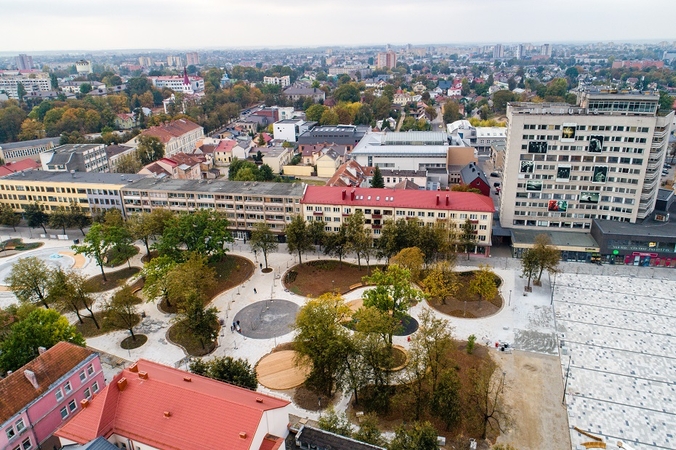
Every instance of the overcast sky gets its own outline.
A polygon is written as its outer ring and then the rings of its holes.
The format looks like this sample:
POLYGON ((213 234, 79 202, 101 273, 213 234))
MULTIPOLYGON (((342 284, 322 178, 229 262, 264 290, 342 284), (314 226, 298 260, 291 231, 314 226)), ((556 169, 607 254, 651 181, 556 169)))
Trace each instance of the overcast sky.
POLYGON ((265 0, 122 0, 110 1, 74 0, 0 0, 0 52, 35 52, 45 50, 159 49, 168 48, 182 49, 343 45, 400 44, 432 44, 478 42, 489 43, 597 41, 674 40, 676 35, 673 19, 676 8, 675 0, 644 0, 640 2, 625 0, 265 0))

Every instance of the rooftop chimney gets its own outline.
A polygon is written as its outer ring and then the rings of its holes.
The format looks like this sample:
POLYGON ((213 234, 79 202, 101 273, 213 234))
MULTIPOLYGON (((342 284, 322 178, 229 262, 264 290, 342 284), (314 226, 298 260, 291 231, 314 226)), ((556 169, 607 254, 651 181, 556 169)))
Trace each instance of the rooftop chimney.
POLYGON ((186 376, 182 379, 187 382, 191 382, 191 377, 187 376, 186 376))
POLYGON ((138 368, 137 363, 133 363, 128 369, 129 371, 134 373, 138 372, 138 368))
POLYGON ((24 375, 33 386, 36 389, 40 388, 39 387, 35 373, 32 371, 27 369, 25 370, 24 371, 24 375))
POLYGON ((124 391, 127 385, 127 379, 124 377, 123 377, 117 382, 117 386, 119 390, 120 391, 124 391))
POLYGON ((240 432, 239 435, 240 438, 245 439, 247 438, 247 433, 245 432, 240 432))
POLYGON ((256 397, 256 402, 259 403, 263 403, 263 398, 259 397, 256 397))
POLYGON ((88 401, 90 400, 85 398, 80 401, 81 407, 84 408, 88 407, 90 402, 88 401))
POLYGON ((355 197, 355 190, 354 188, 351 192, 351 201, 354 201, 355 197))
POLYGON ((171 415, 172 414, 168 411, 164 411, 164 413, 163 414, 165 418, 169 418, 171 415))
POLYGON ((139 378, 147 380, 148 378, 148 373, 144 371, 139 371, 138 374, 139 378))
POLYGON ((447 194, 446 196, 446 206, 449 206, 450 202, 449 196, 447 194))
POLYGON ((440 203, 440 197, 438 194, 436 197, 436 205, 439 205, 440 203))
POLYGON ((346 190, 342 190, 342 200, 345 200, 346 198, 346 190))

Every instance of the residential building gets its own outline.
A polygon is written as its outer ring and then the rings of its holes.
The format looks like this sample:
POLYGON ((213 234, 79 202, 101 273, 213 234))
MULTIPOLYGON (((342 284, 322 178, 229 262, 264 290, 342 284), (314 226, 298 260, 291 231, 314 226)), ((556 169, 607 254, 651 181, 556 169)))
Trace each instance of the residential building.
POLYGON ((294 101, 307 98, 311 98, 315 103, 319 102, 323 102, 326 98, 325 92, 319 88, 301 87, 292 86, 287 88, 282 92, 291 100, 294 101))
POLYGON ((413 101, 413 97, 408 93, 395 93, 393 99, 393 103, 400 106, 404 106, 409 103, 413 101))
POLYGON ((15 173, 26 171, 37 170, 41 170, 41 164, 33 159, 29 158, 24 159, 13 162, 8 162, 1 166, 0 167, 0 177, 1 177, 15 173))
POLYGON ((479 154, 486 155, 490 153, 491 145, 500 144, 504 145, 506 142, 506 135, 507 127, 476 127, 476 142, 474 146, 479 154))
POLYGON ((235 386, 146 360, 141 359, 115 376, 109 385, 69 422, 59 429, 56 433, 65 444, 83 444, 101 436, 121 448, 129 448, 146 450, 171 448, 186 450, 218 449, 241 450, 273 450, 283 448, 288 424, 289 401, 235 386))
POLYGON ((366 174, 365 169, 353 160, 349 160, 340 166, 326 184, 327 186, 350 187, 358 187, 360 186, 365 187, 366 174))
POLYGON ((389 51, 378 53, 376 57, 376 68, 395 69, 397 62, 397 54, 393 51, 389 50, 389 51))
POLYGON ((317 171, 317 176, 321 178, 331 178, 339 167, 341 163, 341 159, 337 152, 331 149, 327 149, 322 155, 318 157, 316 161, 317 171))
POLYGON ((93 214, 113 208, 123 210, 121 193, 120 189, 129 183, 144 177, 133 174, 118 174, 87 172, 76 172, 72 173, 37 171, 25 171, 0 178, 0 203, 8 204, 18 213, 23 212, 26 206, 38 202, 45 211, 54 211, 64 208, 69 209, 71 201, 77 204, 88 214, 93 214))
POLYGON ((160 90, 166 88, 173 90, 171 91, 187 94, 192 94, 204 92, 204 81, 202 77, 196 76, 188 76, 186 72, 183 76, 156 76, 148 77, 156 88, 160 90))
POLYGON ((171 55, 167 57, 167 66, 170 67, 179 67, 183 66, 181 58, 178 56, 171 56, 171 55))
POLYGON ((182 153, 177 153, 169 157, 164 157, 145 166, 137 174, 144 175, 152 176, 156 178, 161 178, 168 177, 176 179, 200 180, 202 176, 200 160, 198 158, 182 153))
POLYGON ((348 152, 352 151, 355 147, 364 137, 370 130, 370 126, 358 125, 326 125, 322 126, 315 126, 300 134, 297 141, 302 152, 304 145, 329 144, 334 144, 345 145, 348 152))
POLYGON ((262 162, 270 167, 275 174, 280 174, 284 165, 288 164, 291 160, 293 156, 293 148, 286 148, 281 146, 279 147, 268 147, 258 148, 258 151, 261 151, 262 155, 262 162))
POLYGON ((51 80, 48 73, 35 70, 29 71, 12 71, 6 70, 0 72, 0 92, 4 91, 11 99, 19 99, 18 92, 18 87, 20 83, 27 93, 38 92, 48 92, 52 90, 51 84, 51 80))
MULTIPOLYGON (((139 136, 153 136, 158 138, 165 146, 165 156, 172 156, 173 154, 181 152, 186 153, 191 153, 196 147, 197 142, 204 137, 204 128, 189 120, 185 119, 180 119, 161 125, 152 127, 142 132, 139 136)), ((138 144, 138 136, 125 144, 136 147, 138 144)))
POLYGON ((492 170, 500 172, 504 171, 505 159, 505 153, 506 147, 504 143, 496 143, 491 146, 490 155, 490 161, 492 165, 492 170))
POLYGON ((291 85, 290 76, 286 75, 287 76, 276 77, 272 77, 266 76, 262 79, 264 84, 278 85, 282 87, 283 89, 291 85))
POLYGON ((136 148, 124 145, 110 145, 105 147, 106 156, 108 160, 109 172, 113 173, 117 171, 117 168, 122 158, 125 156, 136 152, 136 148))
POLYGON ((90 61, 84 60, 80 60, 75 62, 76 72, 77 70, 78 75, 87 75, 93 73, 92 65, 90 61))
MULTIPOLYGON (((383 178, 385 188, 394 188, 399 184, 406 181, 410 181, 414 183, 422 189, 425 189, 427 182, 427 170, 407 170, 385 169, 379 169, 383 178)), ((369 167, 364 169, 366 176, 365 182, 361 184, 361 187, 370 187, 373 176, 373 167, 369 167)))
POLYGON ((39 154, 51 149, 60 142, 60 137, 47 138, 9 143, 0 143, 0 158, 6 162, 17 161, 27 157, 37 160, 39 160, 39 154))
POLYGON ((613 69, 620 68, 633 68, 637 69, 642 70, 649 67, 653 67, 657 69, 661 69, 664 68, 664 61, 654 60, 650 60, 628 61, 624 60, 622 61, 613 61, 612 66, 613 69))
POLYGON ((274 140, 284 140, 290 142, 297 142, 298 137, 312 128, 317 122, 310 122, 300 119, 285 119, 274 123, 273 128, 274 140))
POLYGON ((370 229, 374 240, 379 238, 384 224, 387 220, 410 219, 417 218, 425 226, 439 226, 459 230, 468 219, 471 221, 477 237, 474 252, 488 255, 490 251, 492 224, 494 209, 493 201, 489 198, 475 193, 446 191, 397 190, 376 188, 347 188, 327 186, 307 186, 301 202, 304 216, 307 222, 320 221, 325 223, 325 231, 330 232, 337 232, 347 217, 355 212, 360 211, 364 214, 366 227, 370 229))
POLYGON ((69 144, 58 146, 39 155, 42 166, 42 170, 48 171, 67 172, 75 171, 78 172, 109 172, 108 160, 105 149, 105 144, 69 144))
POLYGON ((499 59, 504 58, 504 48, 502 44, 496 44, 493 49, 493 58, 495 59, 499 59))
POLYGON ((15 58, 15 62, 18 70, 23 71, 28 70, 32 70, 33 68, 33 61, 32 56, 31 56, 24 54, 20 54, 15 58))
POLYGON ((508 128, 503 183, 500 207, 500 219, 502 228, 559 229, 589 232, 594 219, 634 223, 648 217, 654 210, 674 111, 664 116, 658 114, 658 94, 621 94, 598 91, 580 92, 578 106, 552 103, 510 103, 507 110, 508 128))
POLYGON ((47 350, 41 348, 38 356, 30 362, 0 380, 0 448, 11 450, 26 450, 38 448, 61 448, 60 440, 53 435, 56 430, 75 415, 93 396, 105 388, 105 381, 100 361, 99 354, 86 348, 65 342, 60 342, 47 350))
POLYGON ((221 166, 226 165, 232 162, 233 155, 233 151, 234 147, 238 145, 236 140, 232 139, 221 139, 216 146, 213 151, 213 156, 214 162, 217 166, 221 166))
POLYGON ((484 173, 477 163, 471 162, 460 171, 460 183, 480 191, 482 195, 490 197, 491 189, 489 182, 484 173))
POLYGON ((147 56, 140 56, 139 59, 139 65, 143 67, 144 68, 148 68, 153 66, 153 61, 151 57, 147 56))
POLYGON ((542 56, 546 56, 547 58, 551 58, 552 54, 552 48, 551 44, 544 44, 541 46, 540 53, 542 56))
POLYGON ((248 237, 255 224, 262 221, 270 225, 271 230, 279 235, 283 234, 286 224, 292 220, 293 216, 300 213, 300 202, 305 185, 299 184, 264 182, 245 182, 218 180, 184 180, 144 178, 124 186, 121 193, 126 213, 148 212, 158 208, 165 208, 177 211, 193 211, 200 208, 213 208, 225 214, 234 237, 242 239, 248 237))
POLYGON ((187 53, 186 54, 186 63, 188 66, 192 65, 196 66, 200 64, 199 54, 196 52, 189 52, 187 53))

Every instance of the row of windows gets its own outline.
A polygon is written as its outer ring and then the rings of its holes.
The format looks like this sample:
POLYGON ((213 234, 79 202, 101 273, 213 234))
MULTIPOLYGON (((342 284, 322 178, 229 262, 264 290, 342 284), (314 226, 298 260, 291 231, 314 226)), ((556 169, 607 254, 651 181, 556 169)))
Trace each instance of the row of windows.
MULTIPOLYGON (((583 125, 576 125, 576 131, 584 131, 588 130, 593 131, 619 131, 638 132, 645 133, 649 132, 649 127, 619 126, 589 125, 591 126, 583 125)), ((542 124, 538 125, 528 124, 524 125, 524 129, 541 130, 560 130, 561 125, 542 124)))
MULTIPOLYGON (((555 155, 521 154, 519 159, 520 161, 551 162, 584 162, 607 163, 612 163, 610 164, 619 163, 626 164, 630 163, 631 158, 625 157, 620 157, 594 156, 588 155, 584 156, 578 155, 555 155)), ((642 164, 643 159, 637 158, 633 158, 636 164, 642 164)), ((642 152, 635 152, 637 153, 643 153, 642 152)))

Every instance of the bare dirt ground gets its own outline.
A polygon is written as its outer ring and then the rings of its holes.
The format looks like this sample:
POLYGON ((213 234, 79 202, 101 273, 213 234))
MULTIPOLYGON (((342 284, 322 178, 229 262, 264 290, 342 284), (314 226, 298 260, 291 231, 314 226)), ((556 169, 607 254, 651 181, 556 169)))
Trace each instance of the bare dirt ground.
POLYGON ((509 353, 496 352, 492 354, 506 373, 505 401, 511 412, 512 421, 505 433, 501 434, 497 442, 511 445, 520 450, 571 450, 571 445, 566 409, 561 404, 563 389, 559 357, 520 351, 509 353))

